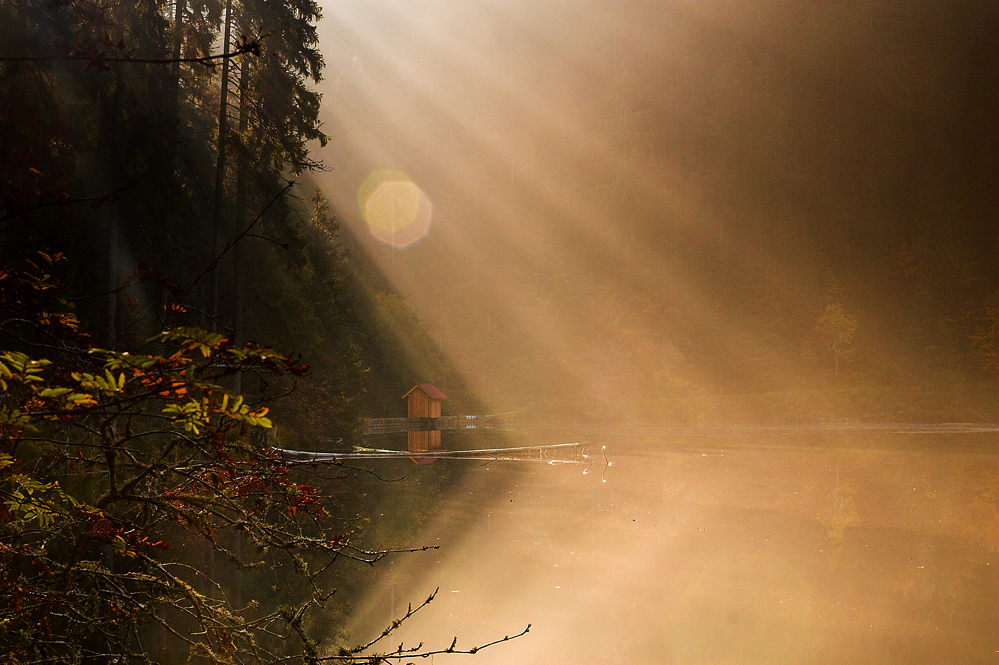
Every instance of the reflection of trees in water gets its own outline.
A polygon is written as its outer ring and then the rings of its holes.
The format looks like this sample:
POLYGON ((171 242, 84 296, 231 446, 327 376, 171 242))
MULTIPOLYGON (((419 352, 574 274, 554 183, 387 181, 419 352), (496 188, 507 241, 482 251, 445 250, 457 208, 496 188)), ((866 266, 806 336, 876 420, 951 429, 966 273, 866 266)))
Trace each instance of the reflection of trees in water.
MULTIPOLYGON (((869 625, 889 626, 888 631, 910 647, 930 649, 953 656, 949 662, 993 662, 997 643, 994 632, 985 624, 995 616, 997 523, 999 519, 999 482, 994 473, 994 457, 901 452, 843 451, 837 461, 829 460, 821 476, 824 487, 816 493, 815 516, 826 531, 830 596, 841 602, 849 599, 852 612, 857 612, 857 633, 867 632, 869 625)), ((884 639, 877 644, 895 654, 871 652, 873 663, 898 656, 884 639)))
POLYGON ((840 548, 847 526, 857 526, 860 522, 854 499, 855 490, 849 480, 841 477, 839 464, 836 465, 834 486, 830 493, 831 503, 827 503, 825 508, 818 516, 819 522, 826 528, 827 536, 833 543, 835 548, 840 548))

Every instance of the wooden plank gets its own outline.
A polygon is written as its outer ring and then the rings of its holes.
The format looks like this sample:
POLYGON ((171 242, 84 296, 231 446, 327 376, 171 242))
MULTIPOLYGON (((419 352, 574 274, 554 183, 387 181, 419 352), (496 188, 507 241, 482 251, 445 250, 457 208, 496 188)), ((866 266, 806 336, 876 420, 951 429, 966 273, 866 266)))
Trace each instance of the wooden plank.
POLYGON ((498 420, 496 416, 488 415, 486 416, 444 416, 436 418, 426 417, 392 418, 369 418, 365 420, 364 434, 400 433, 400 432, 446 430, 474 429, 494 426, 498 420))

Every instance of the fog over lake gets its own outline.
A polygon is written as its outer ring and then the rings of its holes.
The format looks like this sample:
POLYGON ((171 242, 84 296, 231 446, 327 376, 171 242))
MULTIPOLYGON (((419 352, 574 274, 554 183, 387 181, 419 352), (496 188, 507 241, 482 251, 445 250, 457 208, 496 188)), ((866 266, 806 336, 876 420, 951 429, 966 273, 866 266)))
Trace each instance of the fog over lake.
MULTIPOLYGON (((439 546, 437 551, 395 556, 372 579, 349 624, 350 634, 366 640, 440 586, 436 599, 385 641, 466 649, 532 628, 527 635, 466 658, 481 663, 993 663, 998 659, 997 467, 994 317, 997 270, 996 9, 982 3, 361 3, 328 3, 320 33, 330 72, 320 89, 331 142, 321 154, 333 169, 317 178, 334 201, 376 319, 394 332, 372 374, 405 391, 424 381, 447 393, 443 414, 508 414, 514 425, 501 432, 442 432, 442 449, 452 451, 588 442, 591 464, 438 459, 429 465, 372 462, 386 478, 405 477, 385 491, 413 511, 406 547, 439 546)), ((402 416, 404 406, 390 394, 370 417, 402 416)), ((368 436, 365 446, 403 451, 406 441, 368 436)))
MULTIPOLYGON (((998 585, 995 434, 884 434, 858 433, 731 436, 608 436, 610 468, 599 458, 589 466, 500 461, 477 467, 452 489, 445 509, 424 528, 414 544, 440 544, 441 550, 395 559, 378 575, 382 583, 360 606, 354 627, 380 626, 440 585, 439 598, 406 625, 396 640, 436 635, 445 648, 453 635, 466 647, 532 626, 529 635, 475 655, 475 662, 496 663, 886 663, 995 662, 998 585)), ((441 460, 434 464, 482 464, 441 460)))

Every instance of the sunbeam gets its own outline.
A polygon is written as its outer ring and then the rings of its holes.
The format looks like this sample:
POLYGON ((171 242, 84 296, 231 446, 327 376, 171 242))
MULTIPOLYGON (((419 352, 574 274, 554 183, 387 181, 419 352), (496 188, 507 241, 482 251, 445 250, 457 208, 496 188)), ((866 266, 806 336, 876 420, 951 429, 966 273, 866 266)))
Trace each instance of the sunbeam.
MULTIPOLYGON (((510 411, 571 433, 598 426, 626 450, 643 449, 595 485, 593 474, 493 467, 469 474, 419 534, 423 541, 451 546, 432 560, 397 564, 388 579, 392 594, 416 594, 442 577, 456 588, 442 598, 439 618, 414 623, 426 634, 437 623, 481 641, 495 625, 513 632, 520 607, 537 628, 511 652, 483 654, 484 662, 816 662, 849 660, 860 652, 834 644, 846 634, 902 642, 919 632, 856 589, 851 601, 865 607, 867 626, 840 606, 832 588, 857 573, 843 556, 842 532, 893 521, 856 508, 876 504, 876 494, 847 499, 889 459, 920 475, 921 462, 892 445, 853 462, 842 489, 836 455, 854 455, 850 436, 950 435, 948 430, 918 430, 916 410, 899 410, 877 389, 904 364, 914 386, 944 366, 900 361, 902 347, 934 352, 936 342, 918 340, 896 304, 909 297, 897 261, 919 242, 973 272, 990 261, 973 237, 994 248, 994 189, 974 171, 995 172, 994 146, 995 85, 977 97, 984 53, 994 53, 995 11, 969 4, 951 14, 937 4, 916 9, 873 3, 845 7, 767 3, 468 3, 327 3, 323 36, 335 74, 323 100, 327 123, 335 131, 327 159, 338 167, 322 181, 358 244, 439 341, 441 351, 489 412, 510 411), (957 213, 967 221, 959 241, 944 238, 933 226, 957 213), (760 483, 782 484, 787 477, 801 495, 773 497, 760 483), (807 552, 821 552, 829 573, 796 565, 807 552), (882 430, 843 429, 861 411, 882 430), (818 437, 835 452, 801 451, 803 438, 818 437), (789 520, 782 550, 768 544, 780 520, 789 520), (928 61, 930 42, 946 64, 928 61), (597 647, 588 643, 599 632, 610 633, 597 647), (973 45, 959 45, 963 29, 973 45)), ((354 629, 380 624, 389 587, 378 587, 361 604, 354 629)), ((928 312, 928 294, 910 312, 928 312)), ((961 412, 962 391, 947 402, 961 412)))

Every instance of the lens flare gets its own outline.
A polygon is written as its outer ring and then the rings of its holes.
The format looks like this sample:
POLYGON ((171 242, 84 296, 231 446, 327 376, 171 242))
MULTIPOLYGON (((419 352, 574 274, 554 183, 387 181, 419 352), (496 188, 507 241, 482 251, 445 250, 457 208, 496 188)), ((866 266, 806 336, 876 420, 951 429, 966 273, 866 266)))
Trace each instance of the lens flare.
POLYGON ((428 197, 403 172, 390 170, 379 170, 368 176, 359 188, 358 197, 360 209, 372 235, 381 241, 399 248, 411 245, 426 235, 430 228, 432 207, 428 197))

